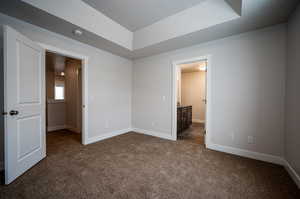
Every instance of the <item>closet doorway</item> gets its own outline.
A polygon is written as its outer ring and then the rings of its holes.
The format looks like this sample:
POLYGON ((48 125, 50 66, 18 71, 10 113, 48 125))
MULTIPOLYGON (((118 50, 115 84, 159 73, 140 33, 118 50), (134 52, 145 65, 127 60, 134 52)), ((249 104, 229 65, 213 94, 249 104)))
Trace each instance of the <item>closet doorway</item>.
POLYGON ((63 135, 68 136, 72 139, 82 143, 82 110, 83 106, 82 101, 82 62, 81 60, 65 56, 57 53, 46 51, 46 121, 47 137, 52 136, 56 136, 58 137, 63 135))

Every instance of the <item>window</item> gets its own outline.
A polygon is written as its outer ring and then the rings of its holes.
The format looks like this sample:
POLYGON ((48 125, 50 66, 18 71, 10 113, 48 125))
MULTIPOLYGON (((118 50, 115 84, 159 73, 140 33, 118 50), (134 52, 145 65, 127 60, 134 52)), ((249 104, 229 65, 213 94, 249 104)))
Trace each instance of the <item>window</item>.
POLYGON ((56 76, 55 79, 55 85, 54 92, 55 92, 54 94, 55 100, 64 100, 65 98, 65 81, 64 76, 56 76))
POLYGON ((64 100, 64 86, 55 86, 55 100, 64 100))

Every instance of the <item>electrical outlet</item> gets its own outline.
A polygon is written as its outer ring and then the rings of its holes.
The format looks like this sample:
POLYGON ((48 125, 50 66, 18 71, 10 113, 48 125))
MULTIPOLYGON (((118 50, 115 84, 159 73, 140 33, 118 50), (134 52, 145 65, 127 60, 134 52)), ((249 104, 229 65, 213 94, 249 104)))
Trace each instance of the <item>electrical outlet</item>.
POLYGON ((254 137, 252 136, 248 136, 248 144, 253 144, 254 142, 254 137))

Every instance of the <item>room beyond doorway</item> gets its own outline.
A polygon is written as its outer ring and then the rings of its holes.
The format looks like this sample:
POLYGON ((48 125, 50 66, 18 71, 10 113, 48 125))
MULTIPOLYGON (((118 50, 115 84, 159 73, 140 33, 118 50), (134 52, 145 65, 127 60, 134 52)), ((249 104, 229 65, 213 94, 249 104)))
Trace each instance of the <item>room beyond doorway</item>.
POLYGON ((205 130, 206 110, 206 76, 207 60, 202 60, 200 61, 192 62, 190 63, 180 64, 178 68, 177 91, 177 137, 180 139, 186 139, 193 140, 197 143, 204 144, 203 140, 205 130))
POLYGON ((81 60, 65 56, 57 53, 51 52, 46 51, 46 121, 47 133, 54 132, 73 133, 77 133, 81 135, 82 131, 82 64, 81 60))
POLYGON ((209 111, 208 102, 210 91, 209 93, 208 85, 209 83, 208 78, 209 56, 205 57, 197 58, 186 60, 178 61, 173 63, 173 75, 174 79, 173 84, 173 126, 172 130, 174 139, 183 139, 192 141, 192 142, 205 145, 207 140, 208 120, 208 113, 209 111))

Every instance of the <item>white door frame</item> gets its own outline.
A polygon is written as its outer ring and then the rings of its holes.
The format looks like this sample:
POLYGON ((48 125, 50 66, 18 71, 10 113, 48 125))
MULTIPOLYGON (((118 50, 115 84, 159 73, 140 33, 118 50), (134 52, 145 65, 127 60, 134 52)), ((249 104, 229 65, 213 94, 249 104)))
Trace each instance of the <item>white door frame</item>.
POLYGON ((212 109, 211 99, 212 91, 212 62, 211 55, 205 55, 207 56, 195 57, 183 60, 177 60, 172 62, 172 136, 173 140, 177 140, 177 100, 178 84, 177 80, 178 70, 181 67, 178 65, 196 62, 205 60, 207 61, 206 80, 207 83, 206 88, 206 98, 207 102, 206 107, 206 119, 205 117, 206 123, 206 131, 205 142, 206 146, 209 145, 211 139, 210 138, 211 127, 212 109))
POLYGON ((62 49, 46 44, 42 43, 38 43, 39 45, 47 51, 55 53, 69 57, 81 60, 82 62, 82 111, 82 130, 81 134, 82 138, 82 144, 85 145, 87 144, 88 136, 88 60, 89 58, 87 56, 78 54, 74 52, 62 49))

